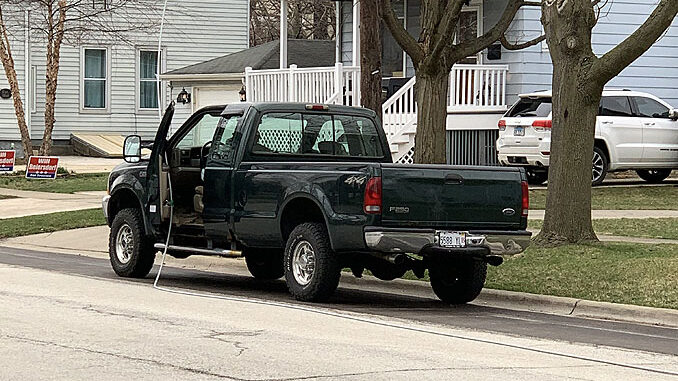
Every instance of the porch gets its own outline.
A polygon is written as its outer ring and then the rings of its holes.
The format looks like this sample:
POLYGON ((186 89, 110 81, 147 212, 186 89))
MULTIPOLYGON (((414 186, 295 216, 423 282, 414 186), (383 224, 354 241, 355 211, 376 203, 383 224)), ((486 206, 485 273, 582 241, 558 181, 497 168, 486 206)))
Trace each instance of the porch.
MULTIPOLYGON (((507 65, 458 64, 454 66, 449 76, 448 99, 447 105, 448 157, 453 164, 479 165, 497 164, 493 154, 497 130, 496 123, 508 107, 506 99, 507 65), (460 155, 461 151, 469 154, 460 155)), ((295 64, 287 68, 264 70, 245 69, 245 84, 248 102, 304 102, 361 106, 360 91, 360 67, 337 63, 332 67, 298 68, 295 64)), ((415 97, 416 77, 412 77, 384 101, 382 107, 382 123, 388 137, 394 161, 408 163, 412 162, 417 120, 417 107, 415 97)))

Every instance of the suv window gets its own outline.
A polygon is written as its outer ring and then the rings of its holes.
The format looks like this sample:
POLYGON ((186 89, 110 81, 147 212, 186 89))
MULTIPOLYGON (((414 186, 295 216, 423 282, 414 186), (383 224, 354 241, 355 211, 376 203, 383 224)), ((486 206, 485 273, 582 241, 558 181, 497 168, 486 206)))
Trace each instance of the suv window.
POLYGON ((642 117, 657 118, 669 118, 669 108, 665 106, 653 99, 644 97, 633 97, 634 100, 637 106, 638 112, 638 116, 642 117))
POLYGON ((599 109, 599 116, 614 116, 629 117, 633 116, 630 103, 628 97, 622 96, 609 96, 601 98, 601 103, 599 109))
POLYGON ((538 97, 534 98, 521 98, 509 111, 506 116, 509 117, 547 117, 551 114, 552 108, 552 99, 549 97, 538 97))
POLYGON ((369 118, 345 115, 294 113, 270 113, 263 115, 255 134, 255 142, 252 149, 252 153, 269 153, 346 156, 359 157, 383 157, 384 155, 375 124, 369 118))

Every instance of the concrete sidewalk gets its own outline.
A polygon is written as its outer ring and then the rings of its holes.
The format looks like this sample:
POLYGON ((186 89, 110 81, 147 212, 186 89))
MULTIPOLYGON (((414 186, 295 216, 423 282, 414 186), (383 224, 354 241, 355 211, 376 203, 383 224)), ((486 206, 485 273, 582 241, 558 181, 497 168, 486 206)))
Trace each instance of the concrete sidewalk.
MULTIPOLYGON (((59 166, 76 173, 99 173, 110 172, 114 167, 123 162, 123 159, 116 159, 102 158, 78 156, 61 156, 59 162, 59 166)), ((25 171, 25 165, 15 165, 15 171, 25 171)))
POLYGON ((102 191, 78 192, 73 194, 42 192, 0 188, 0 195, 14 196, 15 198, 0 200, 0 220, 10 218, 45 214, 59 212, 89 209, 101 207, 101 201, 106 192, 102 191))
MULTIPOLYGON (((656 218, 678 218, 678 210, 591 210, 592 219, 619 219, 624 218, 633 219, 656 218)), ((543 220, 545 212, 544 210, 530 210, 529 212, 528 219, 533 220, 543 220)))

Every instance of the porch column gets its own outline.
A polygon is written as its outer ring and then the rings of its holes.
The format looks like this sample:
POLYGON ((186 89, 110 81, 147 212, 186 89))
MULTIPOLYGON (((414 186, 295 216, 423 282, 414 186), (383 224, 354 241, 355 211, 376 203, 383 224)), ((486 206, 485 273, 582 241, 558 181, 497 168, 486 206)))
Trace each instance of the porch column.
POLYGON ((287 68, 287 57, 288 59, 287 49, 288 35, 287 31, 288 21, 288 0, 281 0, 280 17, 280 68, 282 69, 287 68))
POLYGON ((360 0, 353 0, 352 27, 352 65, 357 67, 360 66, 360 25, 360 0))
POLYGON ((335 5, 335 63, 341 62, 341 39, 342 33, 341 29, 342 21, 342 2, 336 0, 335 5))

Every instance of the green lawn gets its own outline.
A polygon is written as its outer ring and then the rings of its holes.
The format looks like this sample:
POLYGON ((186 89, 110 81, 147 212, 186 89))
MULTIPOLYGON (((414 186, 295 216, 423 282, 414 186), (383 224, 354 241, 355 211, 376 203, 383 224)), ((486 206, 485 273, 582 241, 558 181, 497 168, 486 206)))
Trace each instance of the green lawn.
POLYGON ((106 222, 101 209, 88 209, 77 211, 61 212, 42 215, 21 217, 5 219, 0 220, 0 238, 6 238, 26 235, 93 226, 105 225, 106 222))
MULTIPOLYGON (((651 245, 616 243, 595 243, 597 244, 571 245, 552 248, 541 248, 531 247, 521 255, 509 258, 499 267, 489 267, 486 287, 496 289, 579 298, 590 300, 678 309, 678 245, 651 245)), ((405 278, 416 279, 412 273, 408 273, 405 278)))
POLYGON ((22 175, 0 176, 0 188, 9 188, 23 190, 39 191, 57 193, 73 193, 83 191, 105 191, 107 186, 108 177, 108 173, 97 173, 95 174, 76 174, 60 175, 56 180, 42 179, 27 179, 22 175))
MULTIPOLYGON (((678 239, 678 218, 658 218, 636 219, 624 219, 605 219, 593 220, 593 226, 595 231, 600 234, 622 236, 668 239, 678 239)), ((542 221, 538 220, 529 220, 529 229, 540 229, 542 225, 542 221)))
MULTIPOLYGON (((678 210, 678 186, 657 186, 655 187, 597 187, 592 189, 592 209, 637 209, 658 210, 663 209, 678 210)), ((534 189, 530 191, 530 208, 534 210, 539 209, 544 209, 546 201, 546 189, 534 189)))

